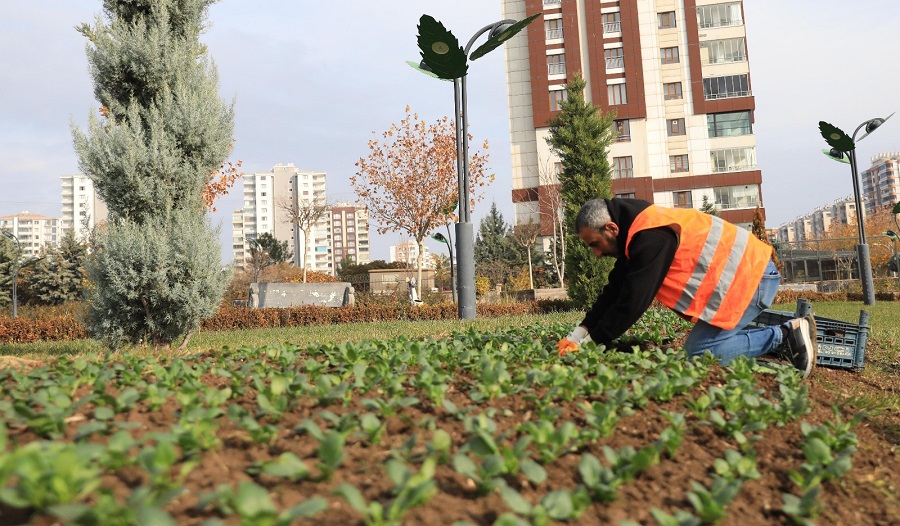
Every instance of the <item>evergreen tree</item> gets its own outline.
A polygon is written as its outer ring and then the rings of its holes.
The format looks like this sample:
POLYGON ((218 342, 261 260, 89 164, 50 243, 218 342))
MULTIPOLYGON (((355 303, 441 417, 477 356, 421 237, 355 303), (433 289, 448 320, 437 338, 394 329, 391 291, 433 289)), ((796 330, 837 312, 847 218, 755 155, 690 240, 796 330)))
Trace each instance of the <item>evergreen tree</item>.
POLYGON ((36 262, 30 276, 28 287, 31 297, 31 303, 46 305, 57 305, 67 302, 81 299, 84 289, 84 267, 87 250, 86 246, 77 240, 73 230, 68 230, 64 235, 58 249, 51 249, 46 251, 43 258, 36 262))
POLYGON ((12 275, 16 262, 17 252, 15 242, 0 234, 0 306, 4 307, 12 304, 12 275))
POLYGON ((101 103, 100 116, 92 114, 86 132, 72 128, 80 169, 93 180, 97 192, 109 208, 108 228, 99 234, 87 272, 94 286, 89 299, 88 328, 93 335, 113 344, 142 341, 166 345, 198 328, 201 319, 214 313, 221 300, 227 278, 221 270, 219 243, 206 215, 203 194, 207 179, 218 170, 229 153, 233 129, 233 109, 217 96, 218 82, 214 66, 199 38, 210 0, 104 0, 104 17, 98 17, 93 25, 83 24, 78 30, 89 40, 87 54, 97 99, 101 103))
POLYGON ((479 228, 474 245, 474 259, 477 266, 481 264, 493 261, 502 261, 510 265, 516 265, 525 261, 510 237, 511 227, 506 223, 495 202, 494 201, 487 216, 480 221, 479 228))
POLYGON ((714 203, 710 202, 708 196, 704 195, 702 199, 702 203, 700 211, 708 214, 714 216, 718 216, 719 214, 718 209, 716 208, 714 203))
POLYGON ((570 298, 579 304, 591 305, 607 282, 607 276, 613 265, 612 258, 597 259, 575 232, 575 218, 582 205, 590 199, 610 197, 611 171, 607 156, 612 139, 612 125, 615 114, 601 112, 599 108, 586 101, 584 94, 586 83, 577 73, 575 77, 566 87, 567 99, 561 102, 561 111, 549 122, 550 130, 547 142, 562 162, 562 170, 559 175, 566 227, 566 241, 565 273, 568 282, 567 289, 570 298))
POLYGON ((291 258, 291 254, 289 250, 287 241, 280 242, 275 238, 273 234, 267 232, 260 235, 249 243, 249 254, 248 265, 254 282, 258 282, 260 273, 264 268, 284 262, 291 258))
POLYGON ((525 260, 513 241, 511 228, 505 221, 494 201, 487 216, 481 220, 474 244, 474 256, 476 275, 488 278, 492 286, 507 284, 517 266, 524 264, 525 260))

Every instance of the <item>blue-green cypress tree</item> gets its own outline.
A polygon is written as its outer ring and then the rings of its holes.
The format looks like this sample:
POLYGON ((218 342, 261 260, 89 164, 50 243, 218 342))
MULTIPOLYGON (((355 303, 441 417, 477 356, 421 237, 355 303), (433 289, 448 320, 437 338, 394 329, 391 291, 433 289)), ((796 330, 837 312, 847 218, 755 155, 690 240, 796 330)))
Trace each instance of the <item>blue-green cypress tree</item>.
POLYGON ((110 210, 107 228, 101 232, 86 270, 94 287, 89 298, 88 328, 94 336, 113 344, 142 341, 161 346, 185 336, 219 306, 225 286, 216 231, 210 226, 201 195, 208 178, 227 157, 233 134, 233 107, 218 97, 218 80, 213 63, 200 39, 208 6, 215 0, 104 0, 104 15, 77 28, 88 39, 87 56, 101 112, 91 115, 87 131, 72 128, 80 169, 93 180, 96 190, 110 210))
POLYGON ((580 305, 590 306, 607 282, 607 276, 614 262, 609 258, 596 259, 590 248, 584 245, 574 227, 577 214, 583 204, 593 198, 611 198, 611 170, 608 158, 614 112, 605 113, 585 99, 584 92, 586 84, 579 74, 566 86, 567 98, 561 102, 561 110, 549 123, 550 129, 547 142, 563 164, 559 175, 561 196, 564 204, 564 215, 567 233, 566 240, 565 274, 567 278, 567 291, 570 298, 580 305))

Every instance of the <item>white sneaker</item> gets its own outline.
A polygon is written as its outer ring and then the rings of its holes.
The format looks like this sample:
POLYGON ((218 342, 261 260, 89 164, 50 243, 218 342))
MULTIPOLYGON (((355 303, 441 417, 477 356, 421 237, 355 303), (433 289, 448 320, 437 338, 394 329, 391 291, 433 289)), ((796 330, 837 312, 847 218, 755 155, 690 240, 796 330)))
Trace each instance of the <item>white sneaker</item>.
POLYGON ((803 378, 807 378, 811 373, 816 364, 817 359, 816 327, 814 317, 810 314, 805 317, 791 320, 786 323, 788 331, 786 340, 788 345, 789 354, 788 359, 796 368, 800 370, 803 378))

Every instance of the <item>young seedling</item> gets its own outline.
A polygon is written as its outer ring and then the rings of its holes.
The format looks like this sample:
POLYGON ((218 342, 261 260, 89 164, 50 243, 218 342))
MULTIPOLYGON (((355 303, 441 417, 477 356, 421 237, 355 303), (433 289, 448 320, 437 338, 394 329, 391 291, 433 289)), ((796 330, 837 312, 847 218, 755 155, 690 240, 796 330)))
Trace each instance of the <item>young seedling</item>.
MULTIPOLYGON (((504 484, 500 489, 501 496, 510 509, 517 514, 526 517, 529 523, 535 526, 545 526, 550 524, 551 520, 564 521, 577 519, 590 504, 590 499, 583 488, 573 491, 565 489, 556 490, 543 496, 538 504, 534 505, 530 504, 520 493, 504 484)), ((509 521, 516 517, 509 517, 505 520, 509 521)))

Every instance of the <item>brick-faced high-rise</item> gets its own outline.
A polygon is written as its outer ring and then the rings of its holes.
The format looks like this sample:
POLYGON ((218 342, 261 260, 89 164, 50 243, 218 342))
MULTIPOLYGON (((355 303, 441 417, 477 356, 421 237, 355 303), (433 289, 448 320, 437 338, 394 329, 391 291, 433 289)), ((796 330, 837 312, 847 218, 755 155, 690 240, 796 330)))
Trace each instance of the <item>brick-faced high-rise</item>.
POLYGON ((704 197, 714 204, 724 219, 749 228, 757 205, 761 206, 761 173, 756 162, 756 141, 753 131, 755 101, 752 92, 742 1, 676 0, 503 0, 503 18, 520 19, 537 12, 543 14, 506 45, 507 80, 511 136, 513 189, 516 222, 540 219, 547 234, 551 230, 545 215, 547 188, 554 183, 559 164, 546 142, 549 121, 558 111, 566 83, 579 71, 587 82, 585 97, 604 112, 616 111, 615 138, 608 156, 613 171, 612 192, 617 196, 641 198, 662 206, 700 208, 704 197))

